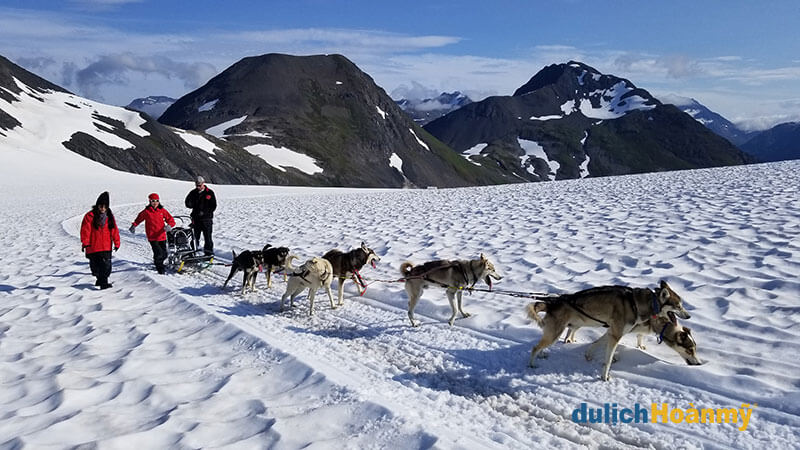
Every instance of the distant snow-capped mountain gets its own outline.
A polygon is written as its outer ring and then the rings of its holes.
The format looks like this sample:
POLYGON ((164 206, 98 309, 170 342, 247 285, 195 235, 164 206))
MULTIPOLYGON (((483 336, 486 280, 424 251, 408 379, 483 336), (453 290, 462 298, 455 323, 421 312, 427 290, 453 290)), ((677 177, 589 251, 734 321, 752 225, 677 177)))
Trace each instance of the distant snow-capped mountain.
POLYGON ((149 97, 135 99, 125 107, 126 108, 146 113, 155 119, 158 119, 168 107, 172 105, 177 100, 170 97, 162 96, 147 96, 149 97))
POLYGON ((395 101, 401 109, 405 112, 418 124, 423 125, 444 115, 473 102, 469 97, 458 91, 450 93, 444 92, 434 98, 427 98, 422 100, 402 99, 395 101))
POLYGON ((736 145, 740 147, 746 142, 756 136, 760 132, 748 132, 741 129, 724 117, 708 108, 695 99, 671 94, 669 95, 661 96, 660 100, 667 104, 673 104, 712 131, 736 145))
POLYGON ((726 140, 716 135, 672 105, 666 105, 628 80, 602 73, 582 62, 571 62, 546 66, 510 96, 496 96, 466 105, 427 124, 425 129, 458 152, 469 161, 508 177, 526 181, 536 181, 744 164, 753 160, 726 140))

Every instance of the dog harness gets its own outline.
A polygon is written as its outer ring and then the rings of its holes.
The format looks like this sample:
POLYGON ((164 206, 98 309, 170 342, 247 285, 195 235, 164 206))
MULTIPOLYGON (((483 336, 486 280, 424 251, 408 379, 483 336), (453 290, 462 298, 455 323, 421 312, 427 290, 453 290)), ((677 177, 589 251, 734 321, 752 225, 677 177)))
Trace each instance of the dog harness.
POLYGON ((657 343, 660 344, 663 342, 664 336, 666 329, 670 322, 667 322, 663 327, 657 338, 657 343))

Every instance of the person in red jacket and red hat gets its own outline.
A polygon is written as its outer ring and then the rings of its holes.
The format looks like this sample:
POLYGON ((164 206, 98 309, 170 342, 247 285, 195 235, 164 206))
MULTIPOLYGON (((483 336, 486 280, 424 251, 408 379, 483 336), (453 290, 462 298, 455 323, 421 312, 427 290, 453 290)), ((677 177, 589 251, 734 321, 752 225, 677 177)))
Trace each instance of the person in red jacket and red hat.
POLYGON ((112 250, 117 251, 120 246, 120 240, 119 231, 112 211, 109 206, 109 192, 102 192, 92 208, 84 217, 81 226, 80 234, 82 249, 89 261, 91 272, 97 279, 95 285, 103 289, 113 287, 108 281, 112 267, 111 260, 112 250))
POLYGON ((146 236, 153 250, 153 258, 156 269, 160 275, 165 273, 164 262, 167 256, 167 237, 166 232, 175 226, 175 220, 171 215, 160 203, 160 199, 157 193, 151 193, 148 197, 149 203, 137 216, 129 229, 130 233, 135 233, 136 226, 144 221, 146 236))

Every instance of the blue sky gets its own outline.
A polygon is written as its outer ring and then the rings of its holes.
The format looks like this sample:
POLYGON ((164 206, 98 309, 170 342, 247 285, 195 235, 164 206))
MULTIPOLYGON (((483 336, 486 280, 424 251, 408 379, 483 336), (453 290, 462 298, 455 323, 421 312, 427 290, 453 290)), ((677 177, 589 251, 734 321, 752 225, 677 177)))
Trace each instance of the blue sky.
POLYGON ((292 0, 286 1, 193 0, 184 2, 164 0, 1 0, 0 5, 0 54, 28 69, 83 96, 120 106, 145 95, 182 96, 243 57, 273 52, 296 54, 340 53, 351 59, 393 97, 428 97, 442 91, 462 90, 476 100, 491 95, 509 95, 545 65, 575 60, 587 63, 602 72, 624 77, 657 96, 672 94, 694 98, 730 119, 753 129, 800 118, 800 1, 593 1, 571 0, 531 1, 452 1, 430 0, 416 2, 292 0))

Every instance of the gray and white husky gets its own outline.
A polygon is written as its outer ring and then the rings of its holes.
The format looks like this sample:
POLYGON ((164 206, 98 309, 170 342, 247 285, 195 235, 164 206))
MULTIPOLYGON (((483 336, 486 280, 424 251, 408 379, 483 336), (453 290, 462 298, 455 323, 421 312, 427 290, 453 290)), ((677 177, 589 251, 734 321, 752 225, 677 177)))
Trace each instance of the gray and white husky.
POLYGON ((425 287, 436 286, 446 288, 446 293, 452 310, 452 314, 448 322, 452 326, 455 320, 457 310, 465 318, 471 315, 462 310, 462 299, 463 289, 468 289, 475 285, 478 281, 483 280, 491 289, 492 283, 492 278, 498 280, 502 279, 495 269, 494 265, 482 252, 479 258, 474 260, 440 260, 427 262, 416 266, 409 262, 404 263, 399 267, 405 282, 405 289, 409 297, 408 310, 408 316, 413 326, 419 326, 419 322, 415 321, 413 311, 420 298, 425 287))
POLYGON ((669 319, 676 316, 682 319, 689 319, 690 315, 684 308, 681 297, 670 288, 663 279, 655 290, 644 288, 633 288, 621 286, 607 286, 588 289, 577 293, 564 295, 544 301, 532 303, 527 306, 527 315, 543 329, 541 340, 532 348, 529 365, 534 368, 537 355, 555 341, 567 327, 607 327, 607 331, 605 364, 601 378, 606 382, 609 378, 610 366, 617 346, 622 336, 633 331, 636 327, 649 321, 652 316, 658 316, 669 319), (539 316, 539 312, 546 312, 544 319, 539 316), (675 315, 670 317, 669 311, 675 315))
MULTIPOLYGON (((646 349, 643 341, 644 335, 654 333, 659 335, 659 343, 663 342, 681 356, 688 365, 698 365, 702 364, 697 355, 697 344, 691 333, 691 329, 678 323, 673 313, 668 311, 668 319, 661 316, 651 317, 648 321, 632 327, 631 332, 637 333, 637 348, 644 350, 646 349)), ((588 361, 592 359, 595 349, 605 344, 609 333, 605 333, 588 347, 585 355, 588 361)), ((578 328, 570 327, 564 342, 575 342, 575 334, 578 328)))

